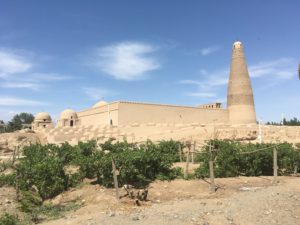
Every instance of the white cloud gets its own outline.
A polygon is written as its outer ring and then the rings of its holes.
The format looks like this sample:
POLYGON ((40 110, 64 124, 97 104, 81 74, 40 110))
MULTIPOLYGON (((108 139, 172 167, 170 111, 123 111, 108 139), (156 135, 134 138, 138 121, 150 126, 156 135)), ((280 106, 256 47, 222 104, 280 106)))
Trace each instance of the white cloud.
MULTIPOLYGON (((265 78, 266 77, 273 80, 264 86, 266 87, 271 87, 277 85, 280 81, 290 79, 294 76, 296 76, 297 70, 297 65, 298 65, 296 60, 292 58, 281 58, 276 60, 261 62, 248 66, 250 77, 253 79, 265 78)), ((182 84, 187 84, 194 85, 198 87, 198 92, 205 92, 216 91, 216 88, 227 85, 229 80, 230 68, 226 68, 224 69, 211 72, 205 70, 205 74, 203 73, 204 69, 200 71, 201 77, 197 80, 182 80, 178 82, 182 84)))
POLYGON ((191 92, 193 93, 188 93, 185 95, 194 97, 207 98, 212 98, 217 96, 217 94, 212 92, 191 92))
POLYGON ((6 77, 2 83, 0 81, 0 87, 6 88, 21 89, 28 89, 36 91, 39 91, 49 85, 49 81, 50 82, 60 81, 70 79, 72 78, 69 76, 62 75, 53 73, 34 73, 30 74, 24 74, 24 76, 20 77, 21 76, 13 77, 6 77))
POLYGON ((47 105, 46 103, 32 100, 25 99, 16 97, 8 96, 0 96, 0 106, 34 106, 47 105))
POLYGON ((14 49, 0 48, 0 87, 4 88, 21 89, 21 88, 34 90, 35 91, 41 90, 42 87, 48 86, 49 81, 50 82, 60 81, 65 80, 73 78, 72 77, 55 73, 43 73, 36 71, 36 60, 33 53, 26 51, 18 49, 14 49))
POLYGON ((33 66, 33 64, 26 59, 22 54, 18 54, 14 52, 7 50, 0 49, 0 77, 6 77, 13 74, 22 73, 29 71, 33 66))
POLYGON ((20 88, 25 89, 29 89, 37 91, 40 90, 41 86, 41 85, 35 83, 25 82, 3 82, 5 83, 1 83, 0 86, 4 88, 13 88, 22 89, 20 88))
POLYGON ((296 60, 292 58, 282 58, 274 60, 262 62, 249 66, 249 73, 252 78, 258 78, 266 76, 267 77, 271 77, 274 79, 291 79, 294 75, 295 77, 297 69, 297 65, 298 65, 296 60))
POLYGON ((123 42, 118 44, 112 45, 97 49, 96 56, 96 60, 92 64, 104 72, 119 80, 137 80, 143 78, 145 74, 153 70, 160 68, 160 65, 155 57, 151 56, 150 54, 156 52, 157 48, 149 44, 142 43, 136 42, 123 42))
POLYGON ((72 76, 64 75, 56 73, 33 73, 29 76, 28 80, 41 81, 57 81, 68 80, 73 78, 72 76))
POLYGON ((95 100, 101 100, 102 98, 102 101, 105 97, 110 96, 114 94, 114 92, 104 89, 99 88, 87 87, 85 88, 83 88, 84 93, 89 96, 90 99, 95 100))
POLYGON ((219 49, 220 51, 220 47, 216 45, 215 46, 211 46, 206 48, 201 49, 201 54, 204 56, 211 54, 218 51, 219 49))
MULTIPOLYGON (((204 79, 194 80, 183 80, 179 81, 179 83, 184 84, 196 85, 197 86, 202 90, 210 90, 213 88, 220 86, 227 85, 229 77, 229 69, 222 69, 224 70, 220 70, 212 72, 206 72, 206 73, 205 77, 202 76, 200 77, 204 79)), ((200 73, 203 75, 201 72, 200 73)))

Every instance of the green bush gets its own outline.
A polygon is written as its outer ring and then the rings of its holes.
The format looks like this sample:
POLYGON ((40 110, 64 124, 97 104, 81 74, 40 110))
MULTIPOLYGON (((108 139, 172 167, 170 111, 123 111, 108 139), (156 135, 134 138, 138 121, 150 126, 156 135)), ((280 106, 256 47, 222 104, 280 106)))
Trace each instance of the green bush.
POLYGON ((211 156, 214 163, 214 172, 216 177, 232 177, 242 175, 250 176, 273 175, 273 148, 277 148, 278 165, 280 173, 287 174, 294 172, 295 165, 300 165, 300 152, 290 144, 286 143, 276 144, 246 144, 229 141, 215 140, 207 143, 213 143, 214 147, 214 150, 211 155, 208 146, 203 147, 202 154, 199 154, 198 159, 201 165, 195 172, 196 177, 201 178, 209 176, 209 162, 211 156), (258 150, 259 148, 264 150, 248 154, 242 154, 244 153, 258 150))
MULTIPOLYGON (((180 157, 179 148, 179 146, 182 152, 183 146, 180 142, 172 140, 169 141, 160 141, 158 145, 159 150, 160 148, 161 153, 166 154, 170 156, 172 161, 174 162, 178 162, 180 161, 180 157)), ((183 153, 182 154, 183 156, 183 153)))
POLYGON ((44 201, 46 198, 51 198, 66 190, 68 186, 68 177, 65 173, 64 168, 65 162, 65 158, 61 156, 60 147, 53 145, 32 145, 24 148, 23 153, 25 157, 21 159, 19 165, 18 163, 18 168, 20 172, 20 179, 19 183, 22 190, 30 190, 31 186, 36 186, 38 192, 44 201))
MULTIPOLYGON (((171 169, 172 163, 174 162, 173 147, 169 148, 166 148, 167 142, 155 144, 148 140, 145 144, 139 146, 127 143, 127 142, 113 144, 109 143, 101 144, 102 152, 98 152, 95 156, 95 163, 97 174, 97 181, 105 186, 112 186, 112 157, 115 161, 116 166, 119 171, 119 175, 118 178, 119 184, 132 184, 136 186, 143 186, 159 177, 167 179, 174 179, 175 177, 176 169, 171 169)), ((173 141, 169 142, 174 145, 173 141)))
MULTIPOLYGON (((23 152, 24 158, 21 158, 17 166, 20 173, 19 183, 21 191, 31 191, 34 186, 42 200, 54 197, 72 186, 76 186, 85 178, 96 179, 98 183, 111 188, 113 183, 112 172, 112 159, 114 159, 116 166, 119 171, 118 181, 120 185, 125 184, 133 184, 137 186, 143 186, 159 177, 161 179, 174 179, 179 173, 179 171, 171 168, 173 162, 177 160, 179 155, 178 150, 179 142, 171 141, 165 141, 155 144, 149 141, 139 146, 125 141, 114 143, 110 140, 98 146, 95 141, 91 141, 84 143, 80 142, 78 145, 74 146, 65 143, 60 146, 50 144, 42 146, 38 144, 24 147, 23 152), (67 172, 67 168, 74 166, 80 169, 72 174, 67 172)), ((0 184, 14 184, 14 176, 10 177, 0 177, 0 184)))
POLYGON ((15 175, 14 173, 12 174, 6 174, 8 175, 1 174, 0 177, 0 187, 7 186, 14 186, 15 184, 15 175))
POLYGON ((20 206, 20 210, 27 213, 31 213, 31 214, 35 212, 36 208, 40 207, 42 205, 43 201, 39 194, 33 191, 22 191, 21 194, 20 206))
POLYGON ((19 219, 15 216, 11 215, 7 213, 3 214, 0 218, 0 225, 15 225, 19 224, 19 219))

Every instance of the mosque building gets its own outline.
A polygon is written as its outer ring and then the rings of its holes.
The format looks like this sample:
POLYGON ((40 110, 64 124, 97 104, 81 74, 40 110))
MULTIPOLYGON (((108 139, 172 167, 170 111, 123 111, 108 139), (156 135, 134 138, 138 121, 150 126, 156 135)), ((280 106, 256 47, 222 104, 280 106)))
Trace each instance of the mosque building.
POLYGON ((118 101, 109 103, 104 101, 100 101, 90 108, 77 112, 71 109, 67 109, 62 112, 55 128, 49 114, 45 112, 38 113, 32 125, 32 129, 36 131, 40 131, 44 129, 55 134, 55 129, 69 127, 73 128, 88 127, 103 127, 108 126, 119 127, 139 125, 173 124, 215 124, 246 125, 256 124, 256 116, 252 88, 243 49, 243 45, 239 40, 233 44, 232 51, 232 57, 227 95, 227 108, 222 108, 220 103, 207 104, 193 107, 191 106, 185 106, 161 104, 145 103, 122 101, 118 101))

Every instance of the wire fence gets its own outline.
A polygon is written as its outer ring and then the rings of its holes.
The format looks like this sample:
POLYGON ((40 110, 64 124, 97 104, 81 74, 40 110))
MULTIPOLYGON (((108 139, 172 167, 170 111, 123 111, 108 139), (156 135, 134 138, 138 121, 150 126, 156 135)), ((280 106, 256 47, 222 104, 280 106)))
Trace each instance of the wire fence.
MULTIPOLYGON (((206 181, 208 180, 203 179, 204 181, 210 184, 210 190, 211 192, 215 192, 221 186, 216 185, 214 179, 215 179, 214 170, 214 165, 215 161, 213 155, 212 157, 213 152, 217 151, 219 150, 214 149, 214 145, 212 143, 208 144, 202 144, 202 147, 209 147, 209 151, 197 150, 196 149, 196 142, 192 143, 194 144, 189 143, 185 145, 187 149, 186 152, 186 164, 184 172, 184 178, 187 179, 188 177, 189 170, 190 156, 192 157, 192 163, 194 163, 194 155, 198 155, 205 154, 210 156, 209 165, 209 176, 210 182, 206 181)), ((238 149, 240 150, 238 154, 241 155, 245 155, 254 154, 268 150, 272 150, 273 152, 273 182, 275 183, 277 182, 278 170, 278 149, 282 143, 278 143, 280 144, 275 144, 271 146, 261 148, 250 151, 246 151, 242 152, 242 149, 238 149)), ((182 163, 182 150, 180 146, 179 150, 180 154, 180 160, 182 163)), ((295 166, 294 174, 295 173, 297 172, 297 166, 295 166)))

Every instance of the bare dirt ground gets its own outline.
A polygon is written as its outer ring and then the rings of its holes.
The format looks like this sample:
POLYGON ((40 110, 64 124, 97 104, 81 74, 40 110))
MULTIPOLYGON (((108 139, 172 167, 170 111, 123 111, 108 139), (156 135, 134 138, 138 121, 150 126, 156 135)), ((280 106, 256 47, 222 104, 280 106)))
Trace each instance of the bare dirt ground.
MULTIPOLYGON (((118 203, 115 198, 115 193, 113 189, 107 189, 100 186, 87 184, 79 188, 71 190, 60 195, 53 199, 51 203, 58 204, 62 204, 75 200, 83 202, 83 207, 73 212, 68 213, 61 219, 43 222, 42 225, 74 225, 131 224, 170 224, 174 225, 179 224, 223 225, 232 224, 249 225, 282 224, 295 225, 300 224, 300 177, 279 177, 274 185, 272 177, 239 177, 237 178, 228 178, 216 179, 216 183, 222 187, 215 193, 210 193, 209 188, 209 184, 201 180, 176 180, 169 182, 158 181, 151 184, 149 188, 149 201, 142 203, 142 206, 137 206, 130 200, 124 197, 118 203)), ((12 188, 0 188, 0 211, 4 210, 13 212, 16 207, 12 188)))

